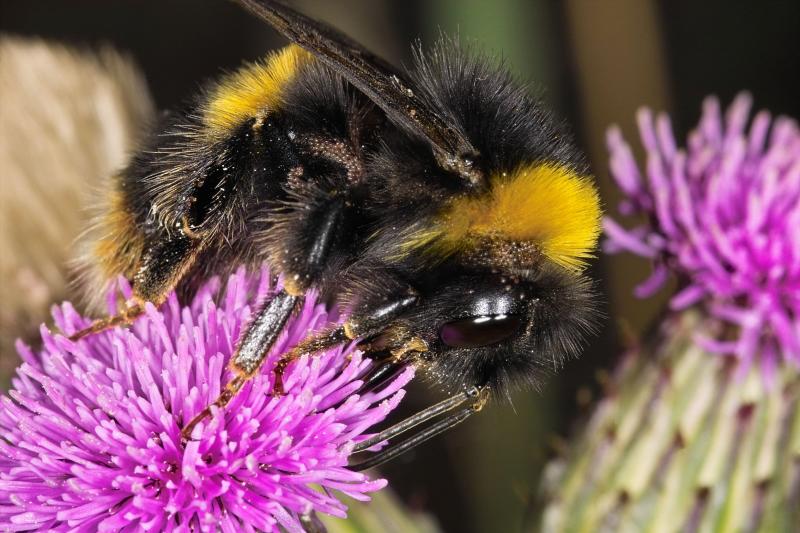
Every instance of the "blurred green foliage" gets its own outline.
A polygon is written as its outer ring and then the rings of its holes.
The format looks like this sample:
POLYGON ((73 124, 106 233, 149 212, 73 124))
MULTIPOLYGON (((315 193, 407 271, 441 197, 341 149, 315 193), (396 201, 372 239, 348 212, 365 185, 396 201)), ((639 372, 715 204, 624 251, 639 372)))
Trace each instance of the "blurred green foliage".
POLYGON ((788 366, 777 371, 773 381, 766 381, 758 364, 742 377, 731 360, 705 351, 695 344, 694 337, 708 327, 697 312, 689 311, 670 318, 659 327, 658 340, 628 351, 607 386, 607 392, 584 427, 574 438, 565 457, 548 464, 543 491, 544 508, 536 511, 531 531, 586 532, 648 532, 675 533, 679 531, 789 533, 800 527, 800 493, 796 490, 800 474, 800 373, 788 366))

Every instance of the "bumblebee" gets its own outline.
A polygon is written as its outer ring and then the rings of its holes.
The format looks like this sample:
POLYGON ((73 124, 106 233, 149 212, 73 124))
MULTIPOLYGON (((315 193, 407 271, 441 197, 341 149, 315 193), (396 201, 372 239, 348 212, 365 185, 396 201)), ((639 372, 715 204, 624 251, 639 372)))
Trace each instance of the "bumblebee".
MULTIPOLYGON (((239 4, 289 38, 290 45, 209 85, 185 110, 168 115, 107 192, 104 208, 84 240, 86 263, 94 278, 107 281, 121 274, 133 280, 133 295, 117 313, 71 335, 74 340, 136 319, 149 301, 158 306, 173 289, 190 290, 200 280, 242 264, 254 267, 265 263, 284 278, 283 290, 263 305, 240 339, 231 360, 232 379, 214 404, 222 409, 262 364, 274 341, 306 291, 316 289, 329 301, 349 310, 345 323, 306 340, 282 358, 274 370, 274 393, 282 393, 281 375, 296 356, 353 340, 377 363, 368 387, 408 364, 456 394, 358 446, 357 452, 466 404, 412 437, 384 449, 353 468, 373 466, 464 420, 493 396, 505 396, 513 386, 534 386, 578 352, 597 315, 591 281, 582 273, 597 243, 601 211, 598 195, 583 158, 559 123, 503 69, 453 40, 443 39, 429 52, 416 46, 414 64, 402 73, 334 29, 270 0, 238 0, 239 4)), ((200 413, 185 413, 184 437, 189 440, 197 423, 210 414, 211 405, 200 413)))

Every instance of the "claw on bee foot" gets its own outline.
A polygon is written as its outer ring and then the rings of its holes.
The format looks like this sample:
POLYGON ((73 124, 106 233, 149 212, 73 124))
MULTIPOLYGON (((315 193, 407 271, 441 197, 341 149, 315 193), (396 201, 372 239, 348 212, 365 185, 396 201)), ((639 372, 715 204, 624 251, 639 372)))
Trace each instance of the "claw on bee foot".
POLYGON ((181 442, 185 443, 190 440, 195 427, 202 421, 211 416, 211 408, 215 406, 219 408, 224 408, 239 391, 242 387, 249 377, 244 375, 238 375, 228 382, 226 386, 214 402, 207 406, 191 419, 181 430, 181 442))

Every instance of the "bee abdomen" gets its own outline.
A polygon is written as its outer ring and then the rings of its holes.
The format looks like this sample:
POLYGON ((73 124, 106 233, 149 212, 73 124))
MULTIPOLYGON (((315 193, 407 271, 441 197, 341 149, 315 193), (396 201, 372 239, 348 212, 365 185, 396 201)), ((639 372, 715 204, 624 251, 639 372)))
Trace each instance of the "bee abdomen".
POLYGON ((208 99, 202 107, 202 120, 208 134, 216 138, 228 136, 245 122, 282 109, 285 90, 304 65, 311 63, 314 57, 296 45, 290 45, 275 53, 271 54, 264 60, 253 63, 224 78, 209 91, 208 99))
POLYGON ((76 283, 80 286, 88 304, 99 311, 103 290, 120 274, 131 279, 134 274, 139 260, 144 250, 144 236, 136 223, 132 212, 127 205, 124 195, 118 190, 119 178, 114 177, 104 195, 100 198, 95 207, 96 214, 82 236, 76 261, 77 267, 76 283))

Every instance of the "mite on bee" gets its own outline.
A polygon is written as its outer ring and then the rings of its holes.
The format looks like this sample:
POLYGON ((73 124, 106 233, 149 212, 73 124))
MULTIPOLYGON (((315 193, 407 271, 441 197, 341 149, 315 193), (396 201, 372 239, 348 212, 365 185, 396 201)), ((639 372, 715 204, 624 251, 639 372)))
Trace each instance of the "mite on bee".
MULTIPOLYGON (((505 69, 452 40, 442 39, 431 51, 415 50, 415 61, 408 71, 397 70, 344 35, 275 1, 237 0, 240 4, 288 38, 292 44, 209 85, 186 110, 168 115, 106 193, 103 209, 85 238, 87 273, 106 282, 121 274, 133 280, 133 296, 118 313, 72 335, 74 340, 135 319, 148 301, 159 305, 173 289, 190 290, 199 280, 243 264, 255 267, 264 263, 284 278, 284 289, 262 307, 239 341, 230 364, 234 376, 214 405, 224 407, 250 377, 256 374, 280 331, 309 288, 319 290, 327 300, 352 310, 344 324, 307 340, 280 360, 275 371, 275 393, 281 393, 281 375, 298 354, 357 339, 377 368, 368 381, 374 384, 404 365, 417 365, 424 375, 454 391, 456 395, 379 434, 372 445, 465 404, 411 438, 388 447, 353 468, 375 465, 460 422, 481 407, 488 396, 505 396, 513 386, 535 385, 579 350, 596 314, 591 283, 582 272, 595 247, 599 231, 599 199, 582 157, 560 125, 505 69)), ((210 407, 199 413, 186 413, 185 437, 190 439, 197 423, 210 414, 210 407)))

